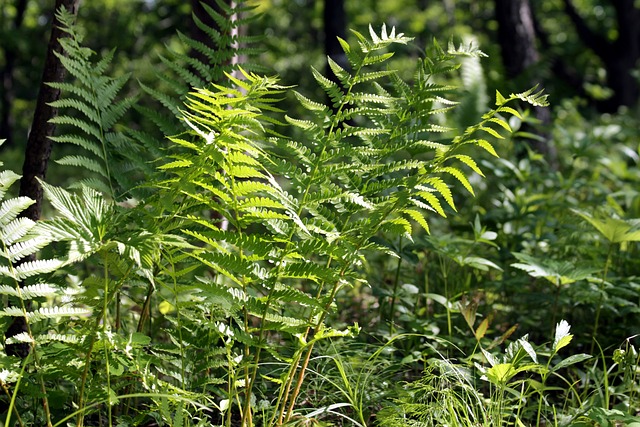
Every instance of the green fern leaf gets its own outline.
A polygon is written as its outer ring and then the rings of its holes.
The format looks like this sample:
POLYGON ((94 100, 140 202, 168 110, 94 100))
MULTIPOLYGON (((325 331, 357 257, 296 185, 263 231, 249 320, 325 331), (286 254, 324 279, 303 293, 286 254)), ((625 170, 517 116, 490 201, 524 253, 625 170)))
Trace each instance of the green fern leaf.
POLYGON ((457 179, 473 196, 474 194, 473 189, 465 175, 458 169, 453 167, 442 167, 436 171, 443 173, 447 173, 451 175, 457 179))
POLYGON ((14 263, 30 255, 34 254, 41 249, 48 245, 52 241, 48 238, 43 236, 35 236, 35 237, 16 243, 9 247, 4 255, 8 258, 10 262, 14 263))
POLYGON ((409 221, 403 218, 390 218, 381 222, 380 229, 384 231, 389 232, 395 235, 403 236, 408 239, 412 241, 412 227, 409 221))
POLYGON ((51 140, 58 143, 68 143, 76 145, 90 152, 97 157, 102 157, 103 154, 98 146, 88 139, 84 137, 76 135, 70 135, 66 134, 68 135, 54 136, 50 137, 51 140))
POLYGON ((428 191, 421 191, 416 193, 416 195, 422 198, 426 203, 414 198, 410 199, 413 204, 421 208, 434 211, 446 219, 447 216, 442 207, 439 200, 432 192, 428 191))
POLYGON ((84 156, 74 155, 70 155, 57 160, 55 162, 61 165, 70 166, 81 167, 93 172, 97 173, 101 176, 105 178, 110 177, 103 165, 97 161, 84 156))
POLYGON ((70 116, 63 115, 61 116, 57 116, 51 119, 50 122, 56 124, 60 124, 73 126, 83 131, 88 135, 93 137, 98 141, 102 140, 102 134, 98 126, 91 125, 84 121, 70 116))
POLYGON ((28 285, 20 288, 4 285, 0 285, 0 294, 18 297, 24 300, 32 299, 38 297, 52 297, 58 293, 58 289, 52 285, 44 283, 38 283, 40 284, 28 285))
POLYGON ((18 197, 10 199, 3 201, 0 205, 0 226, 5 226, 11 222, 25 209, 35 203, 34 201, 27 197, 18 197))
POLYGON ((346 85, 350 82, 351 75, 336 62, 328 55, 327 60, 329 65, 334 74, 336 75, 342 84, 346 85))
MULTIPOLYGON (((506 106, 502 106, 497 109, 496 108, 496 112, 505 112, 513 115, 522 120, 523 120, 523 118, 521 114, 516 110, 511 107, 506 106)), ((503 101, 506 102, 506 101, 507 100, 503 101)))
MULTIPOLYGON (((449 187, 441 178, 435 177, 431 177, 425 180, 425 184, 431 186, 444 198, 447 203, 452 209, 456 210, 454 202, 452 193, 449 187)), ((415 187, 419 190, 425 190, 428 192, 433 191, 427 187, 427 188, 420 186, 415 187)))
POLYGON ((21 264, 10 271, 4 267, 0 267, 1 268, 0 272, 18 281, 37 275, 50 273, 60 268, 64 263, 63 261, 55 259, 51 259, 47 260, 41 260, 29 261, 21 264))
POLYGON ((473 158, 467 155, 465 155, 457 154, 450 157, 456 159, 460 161, 471 168, 473 171, 480 175, 484 177, 484 175, 473 158))
POLYGON ((17 218, 2 226, 0 226, 0 240, 6 245, 11 245, 15 243, 22 238, 35 226, 35 222, 28 218, 23 217, 21 218, 17 218))
POLYGON ((316 111, 327 112, 328 108, 324 104, 313 101, 296 91, 293 91, 293 93, 303 107, 310 111, 316 111))
POLYGON ((488 133, 498 139, 504 139, 504 137, 497 132, 497 131, 492 128, 485 126, 480 126, 479 129, 488 133))
POLYGON ((192 161, 185 159, 181 159, 171 162, 167 163, 160 166, 159 165, 159 169, 166 170, 180 168, 185 168, 189 167, 193 165, 192 161))
POLYGON ((478 139, 480 140, 472 140, 471 142, 479 146, 489 153, 495 157, 499 157, 492 145, 487 141, 483 139, 478 139))
POLYGON ((405 209, 401 212, 406 215, 411 219, 418 223, 427 233, 431 233, 427 222, 425 218, 422 213, 421 214, 418 210, 412 209, 405 209))
POLYGON ((66 98, 68 99, 62 99, 49 103, 50 106, 54 108, 71 108, 83 114, 91 121, 96 125, 101 125, 101 119, 91 106, 77 99, 66 98))

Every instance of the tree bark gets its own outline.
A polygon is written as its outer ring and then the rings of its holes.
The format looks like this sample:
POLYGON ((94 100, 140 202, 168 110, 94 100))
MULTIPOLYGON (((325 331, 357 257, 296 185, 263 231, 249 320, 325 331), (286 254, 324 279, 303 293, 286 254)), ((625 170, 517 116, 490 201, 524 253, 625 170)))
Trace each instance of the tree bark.
MULTIPOLYGON (((60 91, 47 85, 48 82, 64 82, 66 71, 54 53, 62 54, 63 50, 59 40, 67 35, 60 29, 61 24, 55 17, 52 21, 52 28, 45 61, 44 68, 30 134, 27 141, 22 177, 20 183, 20 196, 27 196, 36 202, 26 209, 21 215, 35 221, 40 220, 43 192, 38 180, 45 178, 53 142, 49 139, 54 133, 56 126, 48 121, 57 115, 57 109, 47 105, 60 97, 60 91)), ((27 331, 26 318, 16 317, 4 336, 9 337, 27 331)), ((30 348, 28 344, 16 344, 5 347, 7 354, 26 357, 30 348)), ((56 0, 55 7, 56 11, 63 7, 75 15, 77 11, 79 0, 56 0)), ((21 260, 25 262, 33 260, 34 256, 21 260)))
POLYGON ((499 24, 498 29, 498 39, 501 49, 502 60, 508 77, 515 77, 520 75, 539 60, 539 55, 535 43, 536 42, 534 23, 529 2, 528 0, 495 0, 495 7, 496 18, 499 24))
MULTIPOLYGON (((347 20, 344 5, 344 0, 325 0, 323 16, 325 33, 324 46, 325 54, 345 69, 350 69, 349 64, 345 54, 337 38, 346 39, 346 32, 347 20)), ((340 84, 327 63, 326 69, 326 73, 328 77, 340 84)))
MULTIPOLYGON (((534 78, 527 76, 527 72, 538 62, 540 57, 536 45, 536 32, 532 10, 529 0, 495 0, 495 11, 498 24, 498 39, 501 49, 501 55, 506 74, 509 79, 524 78, 529 86, 533 86, 543 83, 534 78)), ((557 164, 557 153, 550 140, 549 133, 541 129, 548 129, 551 123, 550 113, 547 108, 534 107, 534 115, 541 125, 536 129, 531 129, 541 138, 528 141, 531 148, 544 155, 551 166, 555 168, 557 164)))

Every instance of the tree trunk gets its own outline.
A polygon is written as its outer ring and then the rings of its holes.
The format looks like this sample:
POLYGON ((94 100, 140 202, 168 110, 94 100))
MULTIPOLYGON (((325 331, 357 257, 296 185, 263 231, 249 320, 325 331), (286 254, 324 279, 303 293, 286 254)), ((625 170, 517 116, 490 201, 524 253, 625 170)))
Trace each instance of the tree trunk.
POLYGON ((495 0, 495 7, 496 18, 499 24, 498 31, 498 39, 501 49, 502 60, 508 77, 516 77, 520 75, 539 60, 539 55, 535 43, 535 32, 534 23, 529 2, 528 0, 495 0))
MULTIPOLYGON (((59 98, 60 91, 47 85, 48 82, 63 82, 66 73, 64 68, 54 53, 62 54, 63 50, 59 40, 67 35, 60 30, 61 24, 55 17, 52 21, 52 28, 46 56, 42 78, 30 133, 27 142, 22 177, 20 183, 20 196, 27 196, 36 202, 25 210, 21 215, 35 221, 39 220, 41 213, 43 190, 37 179, 45 178, 52 147, 52 142, 49 138, 54 134, 55 126, 48 121, 57 115, 57 109, 47 105, 59 98)), ((9 337, 27 331, 26 318, 16 317, 4 336, 9 337)), ((6 354, 26 357, 29 351, 29 344, 6 345, 6 354)), ((79 0, 56 0, 55 7, 56 11, 63 7, 72 13, 77 14, 79 0)), ((34 256, 25 258, 22 262, 32 261, 34 256)))
MULTIPOLYGON (((523 78, 528 86, 533 86, 540 84, 538 80, 527 75, 528 71, 539 61, 539 55, 536 45, 536 36, 533 15, 529 0, 495 0, 495 11, 498 24, 498 39, 501 49, 502 60, 508 79, 523 78)), ((551 166, 555 167, 557 163, 557 152, 551 144, 548 132, 541 129, 548 129, 551 123, 551 118, 548 108, 534 107, 534 115, 539 121, 541 126, 532 130, 541 138, 528 141, 532 149, 544 155, 551 166)))
MULTIPOLYGON (((325 33, 325 38, 324 42, 325 50, 325 54, 345 69, 350 69, 349 64, 345 54, 337 38, 346 39, 346 29, 347 21, 344 6, 344 0, 325 0, 323 17, 325 33)), ((326 72, 327 76, 338 83, 337 79, 327 64, 326 72)))

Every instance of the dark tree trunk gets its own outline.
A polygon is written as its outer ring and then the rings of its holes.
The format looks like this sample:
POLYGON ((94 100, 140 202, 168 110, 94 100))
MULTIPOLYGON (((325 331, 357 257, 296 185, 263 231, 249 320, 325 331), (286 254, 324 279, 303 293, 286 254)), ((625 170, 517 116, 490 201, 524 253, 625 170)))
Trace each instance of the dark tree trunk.
POLYGON ((616 12, 616 18, 618 34, 618 38, 612 42, 608 41, 605 37, 591 29, 578 13, 571 0, 564 0, 565 11, 573 23, 582 42, 598 56, 602 59, 607 73, 607 83, 613 93, 612 98, 596 103, 602 112, 614 112, 621 106, 631 107, 637 105, 640 91, 638 82, 631 73, 639 65, 640 57, 640 9, 635 6, 634 0, 612 0, 612 4, 616 12))
MULTIPOLYGON (((345 69, 349 69, 349 64, 345 54, 337 38, 346 39, 346 30, 347 22, 344 4, 344 0, 325 0, 323 17, 325 34, 324 47, 325 45, 325 54, 345 69)), ((327 69, 326 73, 328 77, 337 82, 337 79, 327 64, 327 69)))
MULTIPOLYGON (((52 28, 45 61, 43 73, 30 134, 27 142, 22 177, 20 183, 20 196, 27 196, 36 202, 25 210, 22 215, 36 221, 40 219, 43 193, 42 188, 37 179, 45 178, 52 147, 52 142, 49 138, 54 134, 55 126, 48 121, 57 115, 57 109, 47 105, 59 98, 60 91, 47 85, 48 82, 63 82, 66 73, 64 68, 54 53, 62 54, 63 50, 59 40, 67 35, 60 29, 61 24, 55 17, 52 21, 52 28)), ((27 331, 26 319, 17 316, 4 335, 8 337, 27 331)), ((25 357, 29 351, 29 344, 16 344, 6 346, 7 354, 25 357)), ((79 0, 56 0, 55 7, 56 11, 63 7, 76 15, 79 0)), ((21 262, 31 261, 35 257, 28 257, 21 262)))
MULTIPOLYGON (((536 45, 536 34, 533 15, 529 0, 495 0, 495 11, 498 24, 498 39, 501 49, 502 60, 508 79, 523 78, 528 86, 534 86, 540 84, 538 80, 526 75, 539 60, 539 55, 536 45)), ((551 166, 555 167, 557 163, 557 154, 555 149, 552 145, 548 133, 543 129, 548 129, 551 122, 550 114, 547 108, 534 107, 534 113, 541 126, 532 130, 541 138, 529 141, 531 148, 544 155, 551 166)))
MULTIPOLYGON (((8 42, 3 44, 5 63, 4 67, 0 72, 0 83, 2 87, 0 94, 0 138, 7 140, 3 147, 9 147, 13 142, 13 123, 12 108, 14 97, 14 70, 17 51, 15 42, 8 42)), ((27 4, 27 0, 19 0, 16 5, 16 14, 10 27, 7 32, 17 34, 22 25, 27 4)))
POLYGON ((539 55, 535 44, 536 40, 534 23, 530 5, 528 0, 495 0, 495 7, 496 18, 499 24, 498 29, 498 39, 501 49, 502 60, 508 77, 516 77, 520 75, 539 60, 539 55))

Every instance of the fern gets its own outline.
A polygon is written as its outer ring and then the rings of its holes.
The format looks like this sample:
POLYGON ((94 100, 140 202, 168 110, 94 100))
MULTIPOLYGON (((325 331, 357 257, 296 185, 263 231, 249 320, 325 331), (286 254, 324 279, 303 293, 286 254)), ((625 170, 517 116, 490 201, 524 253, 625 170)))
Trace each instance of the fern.
MULTIPOLYGON (((62 267, 65 261, 56 259, 45 259, 23 262, 23 258, 33 255, 57 239, 39 228, 38 224, 27 218, 18 217, 33 201, 25 197, 5 198, 8 188, 20 178, 16 173, 2 171, 0 176, 0 293, 8 302, 0 311, 0 317, 22 318, 27 331, 9 334, 4 344, 8 346, 26 346, 34 356, 26 361, 37 373, 46 363, 41 358, 42 352, 51 341, 78 341, 80 337, 69 334, 56 336, 39 334, 38 331, 53 328, 61 319, 76 318, 89 314, 91 310, 60 303, 65 290, 53 281, 45 281, 48 276, 62 267)), ((0 359, 4 365, 2 387, 8 392, 10 385, 16 382, 16 390, 26 372, 19 361, 2 353, 0 359)), ((44 395, 44 406, 45 416, 50 419, 47 402, 45 381, 41 374, 33 378, 44 395)), ((29 382, 26 378, 23 383, 29 382)))
POLYGON ((112 199, 130 191, 136 184, 136 180, 141 178, 140 170, 149 170, 145 156, 133 141, 123 133, 116 130, 117 123, 137 101, 135 97, 119 97, 128 79, 128 74, 113 79, 105 74, 107 69, 113 58, 114 52, 110 52, 97 62, 93 61, 93 52, 82 45, 82 38, 73 21, 74 17, 63 9, 56 13, 58 18, 63 25, 63 29, 69 36, 60 40, 65 55, 57 54, 59 59, 76 83, 48 83, 63 93, 62 99, 52 102, 51 106, 62 109, 66 113, 52 119, 53 123, 64 125, 69 129, 64 135, 51 137, 56 142, 74 145, 82 150, 83 154, 68 155, 56 161, 60 164, 84 169, 98 179, 83 180, 84 184, 102 192, 112 199))
MULTIPOLYGON (((411 239, 415 224, 429 231, 428 212, 446 216, 444 204, 455 210, 450 181, 456 182, 472 194, 469 172, 483 174, 473 158, 461 150, 471 144, 496 154, 483 133, 496 137, 509 128, 502 115, 516 112, 505 104, 519 98, 534 103, 544 103, 544 96, 532 92, 498 99, 497 107, 460 135, 448 140, 433 137, 451 131, 435 122, 432 117, 448 113, 456 104, 445 97, 454 88, 433 82, 436 75, 457 69, 457 56, 482 56, 481 52, 467 47, 452 47, 446 52, 436 46, 434 55, 419 62, 415 80, 410 84, 399 79, 392 70, 379 71, 374 68, 388 61, 394 53, 384 51, 394 43, 407 43, 410 39, 383 28, 379 36, 371 29, 371 40, 356 32, 357 47, 340 40, 354 74, 330 62, 342 87, 312 69, 313 76, 333 104, 333 110, 299 93, 293 92, 311 118, 284 117, 288 124, 299 129, 305 139, 291 140, 270 130, 273 120, 265 112, 279 112, 274 104, 285 89, 274 80, 241 70, 244 80, 228 75, 232 87, 214 85, 215 91, 200 88, 189 95, 182 116, 191 132, 171 139, 176 145, 172 160, 160 167, 173 175, 162 183, 191 224, 182 231, 203 246, 190 254, 217 274, 215 299, 226 314, 231 332, 226 342, 237 342, 243 363, 228 367, 228 376, 241 375, 245 389, 229 389, 227 398, 232 401, 242 394, 247 402, 261 370, 263 350, 278 360, 291 360, 290 369, 279 383, 281 388, 271 422, 281 423, 290 417, 314 342, 332 335, 324 320, 333 309, 334 298, 342 288, 350 286, 368 250, 381 249, 371 241, 379 233, 411 239), (204 209, 216 211, 229 225, 225 228, 203 220, 192 212, 204 209), (296 347, 277 351, 277 346, 268 342, 283 335, 298 337, 296 347), (242 331, 242 338, 231 339, 242 331)), ((251 407, 243 406, 244 419, 251 419, 251 407)), ((202 301, 212 301, 213 293, 202 301)))
MULTIPOLYGON (((210 26, 202 21, 197 15, 193 14, 192 18, 195 24, 209 39, 207 44, 197 41, 182 33, 178 32, 178 38, 182 45, 180 50, 175 49, 160 56, 160 60, 166 69, 156 74, 159 82, 165 84, 166 89, 160 89, 143 84, 141 86, 151 99, 162 106, 161 110, 154 106, 137 106, 136 108, 158 128, 162 135, 177 135, 185 130, 186 124, 177 120, 183 103, 192 89, 206 87, 212 82, 219 82, 226 79, 225 74, 237 73, 241 62, 245 70, 264 73, 269 71, 263 66, 251 60, 263 51, 255 46, 263 37, 244 35, 240 28, 246 28, 255 20, 259 19, 259 15, 251 12, 256 8, 247 1, 239 1, 231 3, 221 0, 215 0, 218 10, 204 3, 200 3, 205 14, 215 23, 215 27, 210 26)), ((136 131, 130 130, 127 134, 162 158, 162 153, 156 150, 163 145, 162 138, 152 131, 136 131)))
MULTIPOLYGON (((78 340, 64 328, 19 335, 11 340, 41 346, 43 354, 52 355, 51 341, 64 356, 58 364, 54 357, 41 364, 44 373, 60 371, 77 384, 73 404, 80 408, 75 425, 82 426, 85 409, 102 401, 110 424, 117 393, 128 395, 136 387, 150 394, 161 419, 180 426, 183 403, 167 403, 166 393, 209 403, 214 395, 228 426, 233 413, 239 413, 244 425, 253 425, 255 416, 263 425, 282 425, 290 422, 315 344, 323 340, 355 334, 359 328, 333 329, 325 321, 336 309, 336 297, 341 290, 366 282, 360 271, 373 251, 398 257, 387 239, 411 239, 421 229, 429 233, 433 216, 447 217, 456 211, 454 195, 458 188, 473 194, 471 175, 483 173, 468 148, 477 147, 496 156, 491 141, 510 131, 506 117, 520 114, 510 104, 517 100, 544 106, 546 96, 534 90, 505 97, 498 93, 495 108, 461 133, 446 127, 444 118, 456 111, 455 87, 439 83, 440 76, 458 69, 460 57, 477 59, 484 54, 471 46, 451 46, 445 51, 435 43, 432 52, 418 63, 413 81, 403 81, 389 66, 394 46, 412 40, 383 26, 378 34, 371 27, 369 37, 354 31, 355 45, 339 40, 350 65, 347 70, 331 60, 329 64, 340 85, 313 68, 311 74, 332 105, 328 106, 258 73, 250 66, 235 68, 231 56, 251 52, 248 40, 233 34, 245 19, 229 20, 225 16, 249 10, 243 3, 233 7, 217 0, 223 13, 204 7, 220 28, 210 28, 195 17, 197 25, 213 39, 219 51, 180 34, 184 48, 200 54, 195 58, 178 52, 160 60, 172 71, 162 78, 172 93, 143 85, 143 90, 165 108, 137 107, 172 143, 166 154, 158 151, 165 143, 145 129, 117 132, 117 123, 137 100, 120 96, 128 77, 110 78, 105 75, 113 53, 94 63, 67 15, 59 14, 70 37, 64 44, 67 57, 59 57, 76 82, 56 85, 68 94, 53 105, 71 112, 55 120, 74 131, 55 138, 85 150, 60 160, 61 164, 85 168, 93 177, 76 183, 74 192, 42 183, 45 194, 58 216, 36 223, 17 217, 32 201, 16 197, 0 203, 0 235, 3 240, 0 293, 20 302, 0 310, 0 316, 22 316, 35 325, 71 315, 85 340, 78 340), (121 177, 143 160, 142 146, 158 156, 156 175, 149 174, 144 204, 121 199, 138 188, 121 177), (82 261, 86 270, 67 277, 68 287, 42 276, 82 261), (292 91, 306 113, 302 118, 284 114, 277 102, 292 91), (16 264, 55 240, 61 258, 16 264), (276 395, 272 408, 261 416, 252 403, 260 393, 276 395), (126 297, 140 307, 139 313, 122 314, 119 307, 126 297), (295 139, 274 131, 275 125, 295 128, 295 139), (28 309, 25 302, 45 299, 51 303, 28 309), (261 378, 270 378, 277 389, 257 386, 261 378), (150 319, 156 295, 161 318, 150 319), (134 322, 136 333, 127 333, 122 324, 134 322), (117 155, 125 151, 133 153, 129 159, 117 155)), ((0 198, 19 176, 3 172, 0 176, 0 198)))

